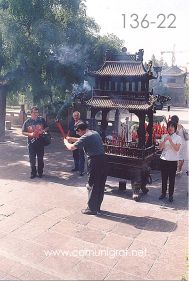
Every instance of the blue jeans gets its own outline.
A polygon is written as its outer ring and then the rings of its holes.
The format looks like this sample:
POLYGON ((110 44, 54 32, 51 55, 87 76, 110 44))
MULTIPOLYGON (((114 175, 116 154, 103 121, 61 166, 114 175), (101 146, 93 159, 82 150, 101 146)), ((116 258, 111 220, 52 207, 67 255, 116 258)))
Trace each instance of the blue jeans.
POLYGON ((85 163, 85 159, 84 150, 82 149, 78 149, 73 151, 73 156, 75 168, 77 170, 81 173, 85 172, 84 171, 85 163))
POLYGON ((29 153, 29 157, 31 169, 31 174, 35 176, 37 173, 38 172, 39 176, 41 173, 41 175, 43 174, 44 162, 43 158, 44 156, 44 146, 42 145, 37 141, 33 142, 35 143, 31 143, 28 145, 29 153), (36 167, 36 157, 37 159, 37 170, 36 167))

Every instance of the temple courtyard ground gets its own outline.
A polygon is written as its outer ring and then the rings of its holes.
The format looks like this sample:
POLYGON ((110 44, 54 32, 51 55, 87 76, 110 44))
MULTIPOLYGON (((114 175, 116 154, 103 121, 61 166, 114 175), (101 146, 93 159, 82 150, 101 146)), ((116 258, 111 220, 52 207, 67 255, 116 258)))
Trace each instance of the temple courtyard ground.
MULTIPOLYGON (((188 161, 187 154, 183 175, 176 178, 176 186, 173 204, 166 199, 162 201, 158 200, 161 190, 161 179, 159 171, 152 170, 152 184, 148 185, 149 193, 141 198, 140 202, 133 201, 130 182, 128 180, 126 192, 118 193, 118 179, 108 177, 105 195, 102 207, 102 214, 97 216, 89 216, 81 214, 81 209, 86 207, 87 197, 87 190, 85 186, 88 176, 80 177, 75 173, 71 173, 73 162, 71 153, 65 149, 59 134, 53 134, 52 144, 46 148, 45 159, 45 174, 43 178, 29 179, 30 171, 26 143, 26 139, 21 134, 21 128, 14 128, 6 133, 6 141, 0 144, 0 280, 11 280, 187 280, 187 251, 188 243, 187 239, 188 215, 188 178, 187 173, 188 161)), ((188 110, 176 108, 171 112, 164 111, 166 115, 178 114, 182 122, 188 130, 188 110)))

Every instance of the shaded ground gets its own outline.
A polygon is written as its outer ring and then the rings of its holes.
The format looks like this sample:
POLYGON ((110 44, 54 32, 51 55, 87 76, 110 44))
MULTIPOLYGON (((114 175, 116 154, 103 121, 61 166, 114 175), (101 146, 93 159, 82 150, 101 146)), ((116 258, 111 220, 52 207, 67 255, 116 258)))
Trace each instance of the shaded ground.
POLYGON ((37 178, 33 180, 28 179, 30 172, 25 138, 21 134, 20 129, 14 128, 7 136, 7 140, 4 144, 0 144, 0 279, 43 280, 68 279, 91 280, 180 280, 186 272, 187 226, 187 206, 188 202, 187 191, 188 178, 186 174, 176 180, 175 201, 171 204, 164 200, 163 202, 158 200, 161 184, 159 172, 153 171, 152 177, 154 182, 149 187, 150 191, 147 196, 143 196, 139 204, 131 199, 131 188, 129 180, 127 184, 127 190, 123 194, 117 191, 118 179, 108 178, 105 197, 102 208, 104 210, 101 216, 90 216, 82 215, 80 210, 86 206, 87 192, 85 187, 86 176, 80 177, 76 174, 70 173, 73 163, 71 153, 65 149, 59 136, 55 134, 51 145, 46 148, 45 161, 45 176, 41 179, 37 178))

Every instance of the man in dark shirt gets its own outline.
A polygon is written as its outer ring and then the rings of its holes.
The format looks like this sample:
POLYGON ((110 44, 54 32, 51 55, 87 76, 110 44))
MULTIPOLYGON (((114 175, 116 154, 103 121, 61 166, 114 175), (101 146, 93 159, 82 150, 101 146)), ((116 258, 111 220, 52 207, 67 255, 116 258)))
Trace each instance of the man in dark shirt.
POLYGON ((33 106, 31 109, 31 118, 29 118, 25 121, 23 125, 22 130, 23 135, 27 136, 28 138, 28 143, 29 157, 31 169, 31 174, 30 178, 32 179, 36 177, 38 171, 38 176, 41 178, 43 174, 44 162, 43 158, 44 156, 44 147, 41 135, 42 136, 43 132, 48 130, 48 128, 45 119, 39 116, 39 112, 37 107, 33 106), (38 166, 36 170, 36 155, 37 157, 38 166))
POLYGON ((96 131, 88 130, 86 123, 81 123, 77 125, 76 130, 77 134, 81 137, 79 139, 75 138, 68 137, 67 139, 64 139, 64 143, 69 150, 75 150, 79 148, 84 148, 85 153, 87 154, 88 160, 88 175, 89 173, 88 182, 89 187, 88 190, 88 208, 82 211, 83 215, 84 214, 94 215, 101 211, 100 210, 101 204, 103 200, 104 194, 105 185, 107 174, 106 162, 103 144, 102 140, 100 136, 96 131))
MULTIPOLYGON (((83 148, 79 148, 73 151, 74 167, 72 170, 73 172, 78 171, 79 171, 79 175, 82 176, 84 175, 85 159, 83 148)), ((83 123, 80 118, 80 112, 76 111, 74 111, 72 116, 73 118, 69 125, 68 136, 77 138, 78 136, 76 132, 76 128, 79 123, 83 123)))

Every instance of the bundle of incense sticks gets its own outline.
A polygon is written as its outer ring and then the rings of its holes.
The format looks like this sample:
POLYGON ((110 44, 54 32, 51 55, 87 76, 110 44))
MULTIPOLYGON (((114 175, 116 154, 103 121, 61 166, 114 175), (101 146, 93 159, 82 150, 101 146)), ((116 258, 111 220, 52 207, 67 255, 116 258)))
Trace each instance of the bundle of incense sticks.
POLYGON ((61 123, 60 122, 56 122, 56 125, 60 132, 63 138, 66 138, 67 136, 63 128, 61 123))

